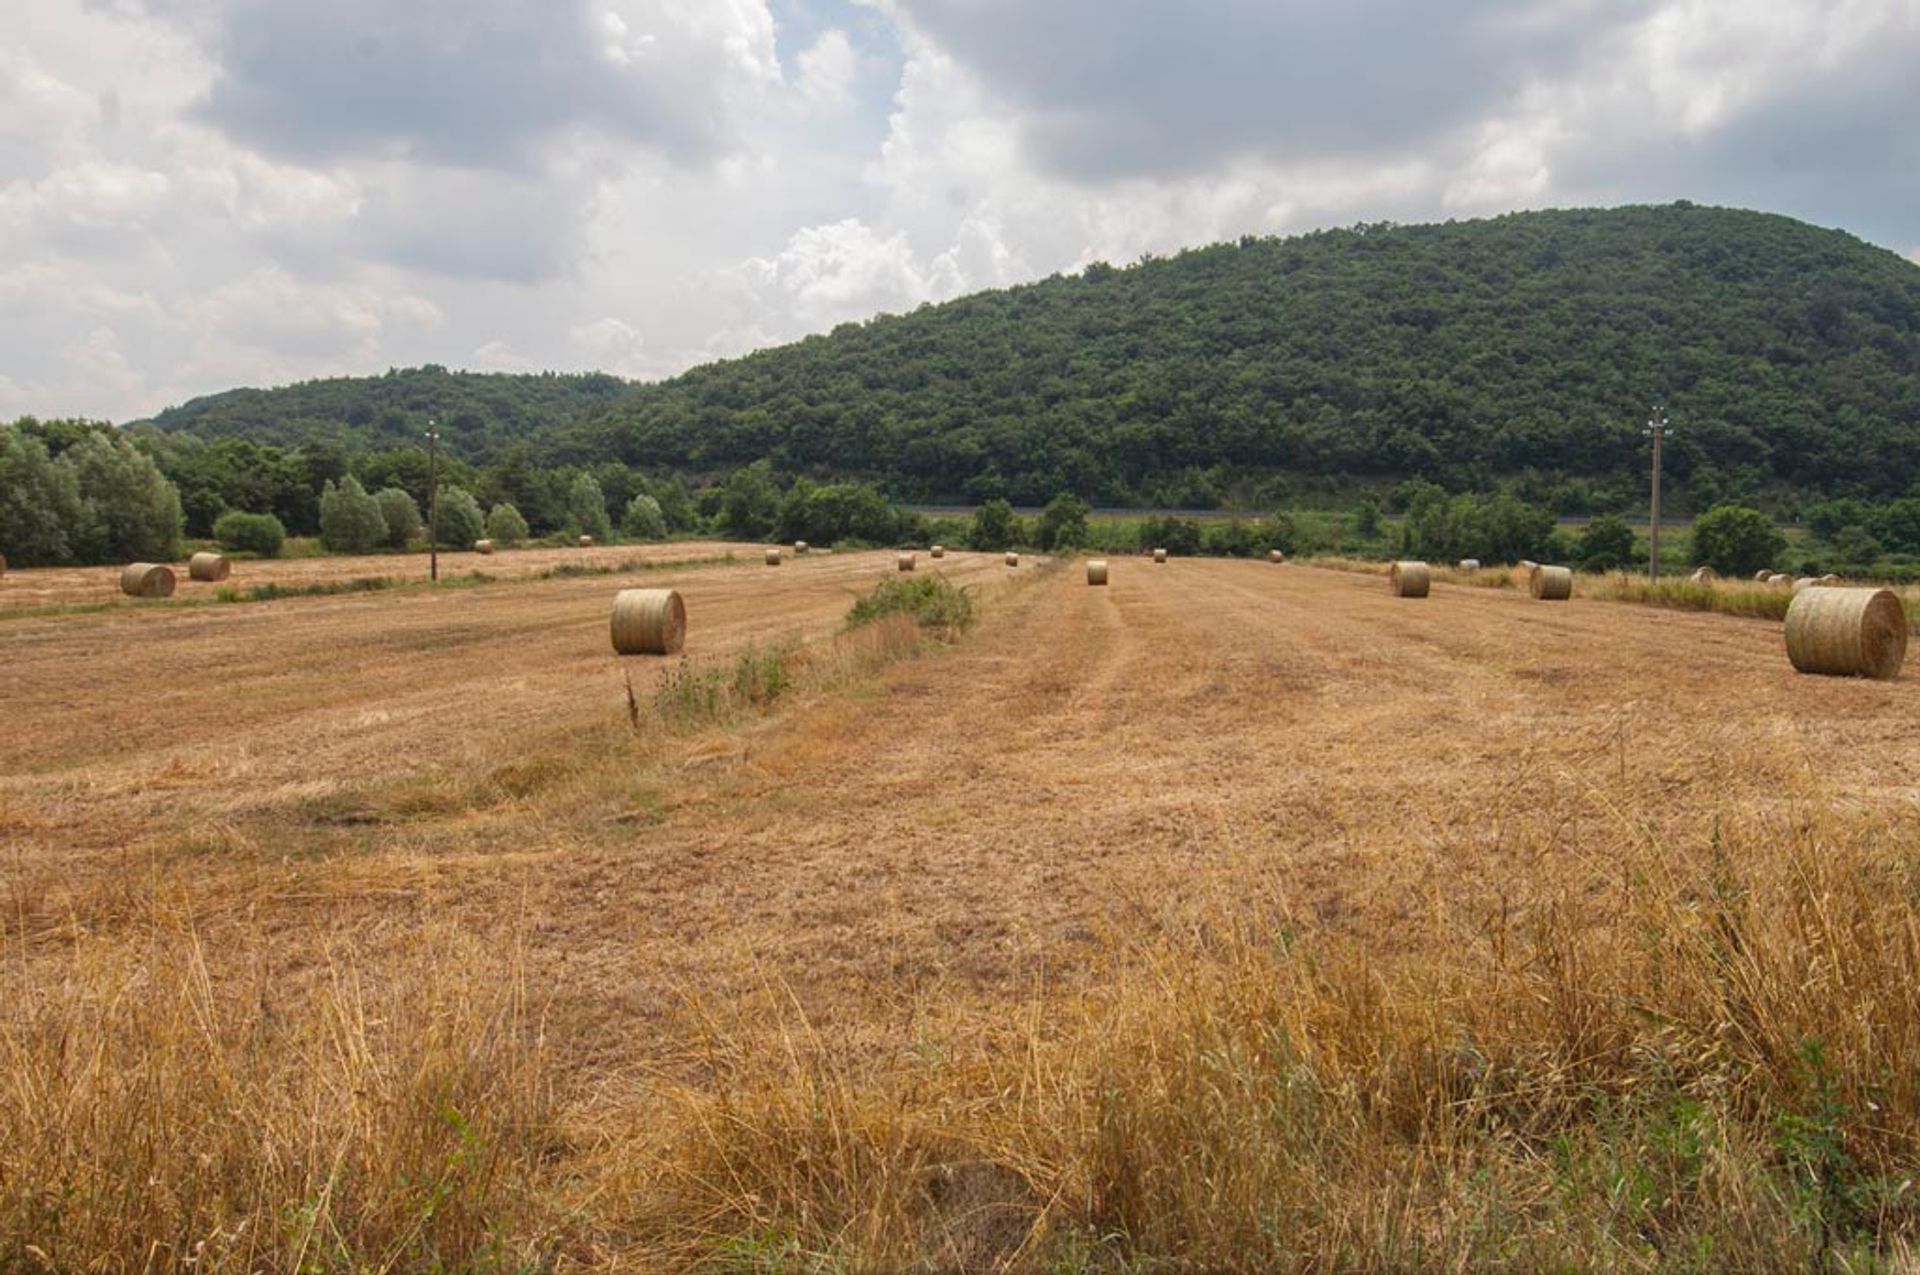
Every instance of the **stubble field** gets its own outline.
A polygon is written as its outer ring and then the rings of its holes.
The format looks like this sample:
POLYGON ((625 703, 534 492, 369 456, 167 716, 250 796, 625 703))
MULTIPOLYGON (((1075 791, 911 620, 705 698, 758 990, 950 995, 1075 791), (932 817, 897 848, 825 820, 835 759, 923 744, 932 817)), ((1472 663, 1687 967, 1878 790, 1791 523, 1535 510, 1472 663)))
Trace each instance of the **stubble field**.
POLYGON ((1372 577, 1255 562, 1115 560, 1109 588, 1087 588, 1076 563, 1002 566, 997 554, 919 561, 977 592, 980 622, 953 645, 929 648, 902 622, 841 631, 851 601, 894 573, 891 553, 861 553, 363 595, 15 619, 1 623, 0 1269, 211 1269, 1786 1269, 1905 1260, 1917 1229, 1920 1134, 1920 690, 1794 674, 1774 622, 1452 586, 1402 601, 1372 577), (679 587, 690 609, 688 660, 616 659, 605 637, 611 592, 628 583, 679 587))

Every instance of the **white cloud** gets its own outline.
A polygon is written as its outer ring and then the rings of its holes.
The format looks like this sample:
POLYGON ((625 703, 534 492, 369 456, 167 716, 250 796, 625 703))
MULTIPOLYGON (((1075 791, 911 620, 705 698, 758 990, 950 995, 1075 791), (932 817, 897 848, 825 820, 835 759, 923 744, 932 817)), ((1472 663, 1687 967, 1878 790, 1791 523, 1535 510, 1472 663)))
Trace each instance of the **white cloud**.
POLYGON ((858 68, 856 55, 849 37, 844 31, 834 29, 825 32, 798 57, 799 91, 804 99, 817 106, 840 107, 849 101, 853 79, 858 68))

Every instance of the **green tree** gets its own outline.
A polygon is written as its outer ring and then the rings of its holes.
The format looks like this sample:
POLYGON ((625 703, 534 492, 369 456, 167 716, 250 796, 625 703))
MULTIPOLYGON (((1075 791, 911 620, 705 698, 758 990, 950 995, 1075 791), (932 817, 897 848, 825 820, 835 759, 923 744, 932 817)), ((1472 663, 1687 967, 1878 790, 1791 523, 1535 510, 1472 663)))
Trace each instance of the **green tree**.
POLYGON ((53 461, 44 442, 13 427, 0 428, 0 550, 14 566, 61 565, 78 561, 82 543, 90 538, 84 527, 89 515, 82 502, 77 478, 72 467, 53 461))
POLYGON ((1576 552, 1576 558, 1581 568, 1587 571, 1605 571, 1618 569, 1630 563, 1634 555, 1634 534, 1625 522, 1616 516, 1605 515, 1591 520, 1581 534, 1576 552))
POLYGON ((737 538, 747 540, 764 540, 774 533, 781 509, 781 495, 773 478, 771 465, 763 459, 734 472, 719 489, 717 519, 722 531, 737 538))
POLYGON ((455 485, 442 485, 439 491, 439 505, 437 513, 437 539, 440 546, 465 549, 484 536, 486 528, 485 518, 476 499, 465 488, 455 485))
POLYGON ((1764 567, 1772 567, 1786 548, 1786 539, 1765 514, 1751 508, 1721 504, 1708 511, 1695 521, 1693 531, 1692 558, 1695 564, 1711 566, 1718 573, 1730 576, 1747 576, 1764 567))
POLYGON ((178 556, 184 521, 178 490, 164 478, 153 459, 123 437, 94 431, 63 453, 58 463, 72 466, 87 513, 87 534, 91 540, 82 553, 90 561, 167 560, 178 556))
POLYGON ((379 502, 367 493, 357 478, 348 473, 338 483, 328 482, 321 493, 319 516, 321 541, 329 552, 344 554, 366 553, 384 542, 388 534, 388 524, 379 502))
POLYGON ((602 486, 591 473, 583 473, 576 476, 569 487, 567 505, 570 530, 602 540, 610 538, 612 527, 602 486))
POLYGON ((484 527, 486 537, 503 544, 512 545, 525 540, 530 534, 528 523, 513 504, 502 502, 493 505, 486 515, 484 527))
POLYGON ((1371 540, 1379 537, 1381 526, 1380 520, 1381 512, 1379 502, 1369 495, 1359 501, 1356 507, 1354 529, 1357 536, 1364 540, 1371 540))
POLYGON ((1043 550, 1064 552, 1080 548, 1087 543, 1089 507, 1087 503, 1069 492, 1060 492, 1051 500, 1041 513, 1035 531, 1037 545, 1043 550))
POLYGON ((665 538, 667 531, 666 521, 659 501, 649 494, 635 494, 627 504, 623 514, 622 525, 623 533, 632 538, 642 540, 657 540, 665 538))
POLYGON ((1014 545, 1019 535, 1019 520, 1008 501, 999 497, 984 503, 976 510, 967 533, 967 544, 975 550, 992 551, 1004 550, 1014 545))
POLYGON ((213 532, 216 539, 227 550, 251 552, 265 558, 279 557, 286 538, 286 531, 280 520, 272 514, 255 514, 234 510, 224 514, 214 523, 213 532))
POLYGON ((387 487, 376 493, 375 498, 386 525, 385 544, 394 549, 405 549, 422 530, 422 521, 419 509, 412 495, 397 487, 387 487))

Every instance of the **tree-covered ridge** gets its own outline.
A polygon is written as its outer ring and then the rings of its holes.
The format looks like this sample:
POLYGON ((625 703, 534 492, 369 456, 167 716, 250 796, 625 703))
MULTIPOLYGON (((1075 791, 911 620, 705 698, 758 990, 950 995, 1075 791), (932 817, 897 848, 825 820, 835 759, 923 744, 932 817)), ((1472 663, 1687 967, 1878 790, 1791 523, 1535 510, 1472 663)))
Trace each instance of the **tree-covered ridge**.
POLYGON ((766 457, 783 471, 870 477, 905 499, 1008 497, 1034 503, 1069 489, 1102 504, 1202 505, 1237 496, 1247 503, 1369 478, 1429 478, 1455 490, 1486 490, 1534 470, 1528 493, 1569 511, 1612 504, 1642 482, 1642 424, 1651 403, 1665 402, 1677 426, 1667 457, 1677 496, 1698 508, 1730 496, 1894 495, 1920 480, 1920 268, 1893 253, 1782 216, 1686 205, 1527 213, 1444 225, 1374 226, 1213 246, 1119 270, 1108 266, 882 318, 645 386, 598 418, 569 429, 559 459, 601 459, 714 473, 766 457))
POLYGON ((517 441, 542 436, 601 410, 633 389, 633 384, 608 374, 520 374, 455 372, 432 365, 373 376, 320 379, 274 389, 235 389, 199 398, 158 413, 150 423, 164 430, 189 432, 210 440, 229 437, 288 447, 324 440, 353 451, 378 450, 419 443, 429 416, 436 417, 448 451, 475 462, 489 461, 517 441))

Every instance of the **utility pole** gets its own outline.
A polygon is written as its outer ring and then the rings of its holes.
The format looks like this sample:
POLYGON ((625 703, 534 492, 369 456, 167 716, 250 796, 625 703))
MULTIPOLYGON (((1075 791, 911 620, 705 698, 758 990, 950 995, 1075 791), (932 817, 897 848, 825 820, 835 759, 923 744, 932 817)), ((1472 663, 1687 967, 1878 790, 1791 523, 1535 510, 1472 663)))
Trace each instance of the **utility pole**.
POLYGON ((436 420, 429 416, 426 433, 429 455, 429 504, 428 523, 430 566, 430 580, 436 583, 438 578, 437 561, 437 445, 438 437, 436 420))
POLYGON ((1664 408, 1656 405, 1644 432, 1652 438, 1651 501, 1649 530, 1650 550, 1650 580, 1658 581, 1660 566, 1659 542, 1661 519, 1661 477, 1663 441, 1669 425, 1664 408))

